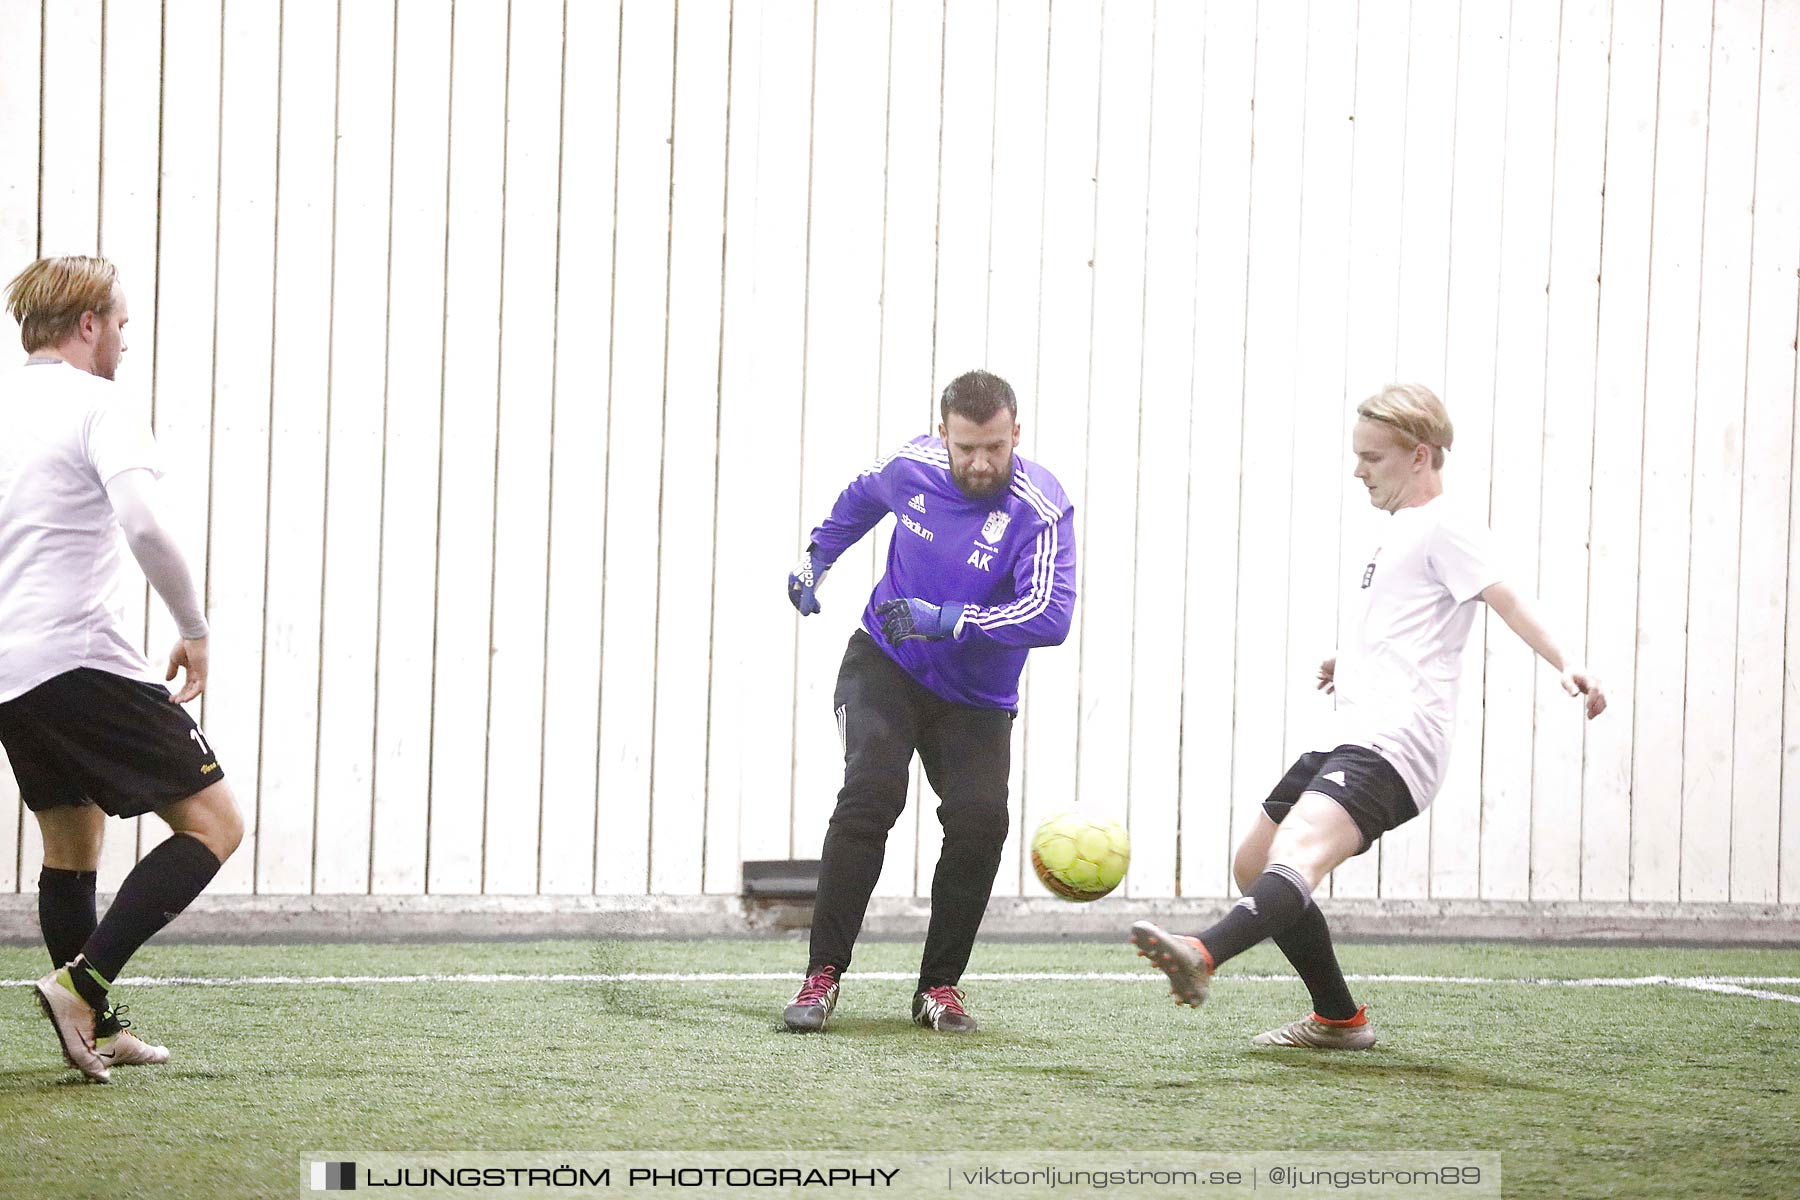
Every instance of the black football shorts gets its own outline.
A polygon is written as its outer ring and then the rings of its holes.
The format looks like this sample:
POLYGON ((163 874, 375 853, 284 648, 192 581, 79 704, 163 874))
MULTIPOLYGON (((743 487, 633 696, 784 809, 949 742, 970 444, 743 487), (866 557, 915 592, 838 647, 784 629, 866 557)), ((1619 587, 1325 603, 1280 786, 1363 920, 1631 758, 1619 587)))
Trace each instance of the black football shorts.
POLYGON ((1359 854, 1367 851, 1382 834, 1418 816, 1418 810, 1402 777, 1382 755, 1363 746, 1341 745, 1332 751, 1303 753, 1263 803, 1264 811, 1279 825, 1304 792, 1319 792, 1336 801, 1354 820, 1363 838, 1359 854))
POLYGON ((93 803, 109 815, 126 818, 138 816, 192 796, 225 776, 202 731, 164 687, 91 668, 79 668, 57 676, 0 705, 0 738, 27 807, 34 811, 93 803))

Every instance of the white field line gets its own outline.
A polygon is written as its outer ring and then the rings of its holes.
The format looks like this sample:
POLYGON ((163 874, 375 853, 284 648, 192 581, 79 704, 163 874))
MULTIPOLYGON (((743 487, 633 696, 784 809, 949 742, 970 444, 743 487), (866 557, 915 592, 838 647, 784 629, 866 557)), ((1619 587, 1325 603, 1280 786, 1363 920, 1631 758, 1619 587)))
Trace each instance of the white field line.
MULTIPOLYGON (((705 973, 593 973, 537 974, 483 973, 388 975, 195 977, 125 977, 119 986, 146 987, 179 986, 215 987, 410 984, 579 983, 676 983, 793 982, 799 977, 794 972, 713 972, 705 973)), ((1346 975, 1348 982, 1495 986, 1508 985, 1589 988, 1677 987, 1720 994, 1799 1004, 1800 995, 1758 989, 1745 985, 1800 986, 1800 976, 1621 977, 1617 978, 1513 978, 1388 974, 1346 975)), ((1018 972, 974 973, 964 976, 965 982, 995 983, 1088 982, 1164 982, 1160 973, 1146 970, 1133 972, 1018 972)), ((912 981, 916 976, 910 972, 856 972, 856 979, 874 981, 912 981)), ((1293 975, 1255 974, 1226 976, 1232 982, 1297 982, 1293 975)), ((7 980, 1 986, 29 986, 33 980, 7 980)))

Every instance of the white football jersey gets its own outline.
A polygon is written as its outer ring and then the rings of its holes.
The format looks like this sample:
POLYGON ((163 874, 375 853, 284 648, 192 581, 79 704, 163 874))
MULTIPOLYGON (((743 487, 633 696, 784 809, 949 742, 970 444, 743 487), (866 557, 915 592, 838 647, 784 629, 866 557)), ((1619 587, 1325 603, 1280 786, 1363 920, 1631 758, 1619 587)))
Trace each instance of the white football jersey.
POLYGON ((120 569, 122 536, 105 484, 124 471, 143 468, 160 474, 155 445, 145 417, 113 383, 61 362, 27 364, 0 374, 0 542, 0 701, 10 700, 58 674, 88 666, 133 679, 161 682, 124 628, 120 569))
POLYGON ((1361 745, 1380 753, 1399 772, 1421 812, 1431 803, 1443 781, 1455 721, 1462 654, 1475 617, 1479 593, 1501 579, 1492 559, 1491 536, 1483 523, 1449 508, 1442 495, 1421 506, 1406 508, 1383 519, 1381 540, 1357 572, 1347 600, 1348 619, 1335 670, 1335 744, 1361 745))

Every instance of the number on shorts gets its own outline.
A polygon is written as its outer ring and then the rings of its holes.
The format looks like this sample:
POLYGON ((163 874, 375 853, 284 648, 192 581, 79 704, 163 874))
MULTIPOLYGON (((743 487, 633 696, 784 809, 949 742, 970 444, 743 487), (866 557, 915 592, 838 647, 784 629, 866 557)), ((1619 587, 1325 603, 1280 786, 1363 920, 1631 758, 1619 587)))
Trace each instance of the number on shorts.
POLYGON ((190 736, 197 744, 205 755, 210 759, 213 755, 212 750, 204 737, 198 729, 194 728, 189 731, 190 736))

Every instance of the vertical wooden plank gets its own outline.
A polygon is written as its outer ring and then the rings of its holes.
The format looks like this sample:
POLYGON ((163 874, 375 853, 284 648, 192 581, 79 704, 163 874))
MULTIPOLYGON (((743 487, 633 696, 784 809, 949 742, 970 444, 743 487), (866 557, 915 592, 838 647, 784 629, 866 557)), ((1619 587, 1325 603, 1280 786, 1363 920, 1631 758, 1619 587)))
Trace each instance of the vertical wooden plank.
MULTIPOLYGON (((1334 645, 1342 577, 1331 572, 1339 557, 1347 469, 1345 397, 1348 360, 1354 140, 1360 131, 1356 120, 1366 72, 1403 79, 1402 65, 1373 50, 1365 64, 1357 12, 1348 6, 1315 4, 1311 9, 1307 45, 1298 248, 1298 290, 1293 337, 1294 422, 1289 446, 1292 509, 1286 539, 1285 640, 1270 669, 1280 671, 1282 741, 1278 765, 1261 784, 1264 795, 1288 763, 1331 738, 1329 706, 1313 685, 1317 664, 1334 645)), ((1333 876, 1332 895, 1374 895, 1378 886, 1378 857, 1371 853, 1343 865, 1333 876)), ((1404 33, 1397 30, 1382 51, 1404 46, 1404 33)))
MULTIPOLYGON (((1021 405, 1022 452, 1035 453, 1039 298, 1040 294, 1049 0, 1019 0, 998 5, 995 39, 993 153, 988 259, 986 364, 1012 385, 1021 405)), ((994 894, 1019 896, 1030 876, 1028 840, 1041 816, 1025 769, 1030 720, 1030 665, 1021 681, 1021 709, 1014 725, 1009 789, 1013 813, 994 894)))
POLYGON ((1133 637, 1126 615, 1135 611, 1142 410, 1151 80, 1154 6, 1115 1, 1102 7, 1099 128, 1095 202, 1092 339, 1085 409, 1087 468, 1079 486, 1085 509, 1077 515, 1082 591, 1077 621, 1081 705, 1076 790, 1084 812, 1123 821, 1130 818, 1133 637))
MULTIPOLYGON (((0 177, 0 265, 0 271, 9 280, 37 256, 39 199, 40 95, 40 67, 42 44, 42 9, 35 4, 0 5, 0 160, 11 165, 0 177)), ((25 825, 36 826, 19 799, 17 783, 0 750, 0 894, 35 886, 35 876, 27 885, 20 869, 21 838, 25 825)), ((10 354, 19 353, 18 325, 7 312, 0 312, 0 337, 10 354)))
POLYGON ((70 0, 43 6, 42 49, 42 147, 39 242, 41 255, 94 254, 99 225, 101 146, 101 62, 102 6, 100 0, 70 0))
MULTIPOLYGON (((1485 519, 1489 487, 1497 310, 1503 162, 1495 147, 1504 144, 1508 15, 1496 6, 1471 1, 1462 7, 1457 65, 1455 131, 1450 230, 1449 287, 1443 398, 1457 434, 1445 468, 1446 499, 1478 519, 1485 519)), ((1480 611, 1463 657, 1457 726, 1442 790, 1434 803, 1431 864, 1431 895, 1466 898, 1479 895, 1481 742, 1485 611, 1480 611)))
POLYGON ((1142 412, 1136 456, 1138 471, 1134 607, 1132 617, 1131 721, 1128 765, 1130 822, 1139 833, 1128 885, 1130 894, 1163 897, 1178 895, 1182 704, 1181 647, 1191 473, 1187 442, 1196 402, 1194 371, 1196 276, 1203 78, 1193 65, 1203 61, 1205 12, 1201 6, 1166 2, 1155 5, 1150 107, 1142 330, 1142 412))
POLYGON ((989 369, 1010 381, 1020 399, 1023 436, 1033 440, 1036 430, 1034 404, 1037 392, 1038 312, 1041 274, 1047 67, 1050 14, 1048 0, 1011 0, 998 6, 994 41, 991 200, 987 241, 989 274, 987 296, 985 361, 989 369))
MULTIPOLYGON (((937 132, 935 295, 933 310, 933 387, 939 393, 953 378, 984 363, 988 301, 997 10, 992 0, 970 0, 943 6, 937 132)), ((908 814, 916 829, 917 894, 929 894, 941 846, 941 827, 935 814, 939 798, 925 782, 908 814)))
POLYGON ((387 311, 377 666, 369 888, 372 893, 415 894, 426 891, 427 817, 431 783, 434 576, 445 299, 445 242, 451 11, 428 0, 400 0, 395 13, 391 207, 388 277, 397 294, 387 311))
MULTIPOLYGON (((208 480, 202 469, 182 469, 181 457, 185 449, 197 464, 211 437, 217 213, 220 55, 220 11, 217 3, 199 3, 167 15, 165 49, 178 35, 185 40, 182 49, 165 58, 160 218, 157 236, 155 302, 141 336, 155 333, 152 424, 170 469, 159 485, 159 515, 179 542, 201 588, 206 588, 208 480)), ((163 661, 177 636, 165 605, 157 598, 148 602, 145 651, 152 662, 163 661)), ((139 854, 170 835, 161 821, 139 821, 139 854)))
MULTIPOLYGON (((1557 72, 1542 451, 1542 516, 1539 549, 1541 608, 1572 660, 1586 659, 1587 538, 1590 525, 1602 197, 1605 148, 1608 4, 1603 0, 1566 4, 1562 12, 1557 72)), ((1536 677, 1531 820, 1531 895, 1534 899, 1577 900, 1581 895, 1582 764, 1585 720, 1562 691, 1556 674, 1540 667, 1536 677)))
POLYGON ((601 640, 600 610, 605 560, 608 398, 596 332, 612 326, 613 222, 592 216, 611 213, 615 189, 620 15, 617 0, 608 3, 567 5, 564 60, 580 69, 563 71, 561 200, 550 505, 550 548, 544 693, 543 758, 539 892, 588 893, 593 890, 597 808, 596 784, 601 640))
MULTIPOLYGON (((894 4, 889 19, 880 373, 876 439, 869 449, 871 463, 911 438, 934 429, 938 420, 933 371, 933 339, 944 16, 939 5, 894 4)), ((919 850, 922 823, 935 823, 922 792, 921 772, 915 762, 906 810, 891 832, 875 894, 910 896, 920 889, 919 850)), ((871 537, 867 562, 841 559, 830 584, 836 602, 861 614, 870 584, 884 569, 894 522, 884 520, 871 537)), ((796 855, 816 854, 818 840, 797 838, 796 855)), ((804 516, 802 535, 818 517, 804 516)))
MULTIPOLYGON (((107 4, 104 8, 105 75, 99 80, 101 106, 98 252, 116 265, 129 297, 130 321, 126 340, 130 348, 119 373, 146 397, 154 366, 157 317, 157 252, 162 30, 157 9, 143 5, 107 4)), ((167 463, 168 467, 196 474, 199 468, 167 463)))
POLYGON ((275 6, 231 4, 223 12, 218 243, 220 262, 231 264, 228 280, 221 273, 215 333, 208 610, 214 652, 205 713, 208 738, 217 747, 249 828, 243 843, 212 886, 231 891, 254 891, 259 831, 252 822, 261 788, 262 752, 264 583, 270 455, 270 398, 274 311, 276 147, 273 133, 278 129, 279 11, 275 6))
POLYGON ((1705 110, 1706 134, 1696 382, 1693 432, 1693 484, 1686 639, 1687 687, 1683 706, 1681 896, 1684 901, 1720 902, 1731 899, 1734 723, 1737 680, 1740 545, 1745 459, 1745 406, 1733 400, 1744 395, 1755 162, 1761 0, 1719 0, 1712 15, 1711 82, 1705 110))
MULTIPOLYGON (((1544 419, 1555 92, 1545 84, 1556 76, 1557 14, 1542 6, 1522 6, 1514 15, 1509 35, 1496 341, 1490 520, 1503 577, 1522 595, 1536 596, 1544 419)), ((1535 798, 1531 789, 1536 655, 1501 622, 1492 620, 1490 629, 1482 734, 1480 896, 1520 901, 1530 896, 1531 824, 1535 798)), ((1545 797, 1548 805, 1567 805, 1567 793, 1545 797)))
MULTIPOLYGON (((158 11, 147 6, 105 5, 104 74, 99 80, 99 222, 97 252, 113 261, 129 299, 128 347, 117 381, 147 407, 155 376, 158 275, 157 261, 161 35, 158 11)), ((108 824, 100 866, 99 889, 112 892, 136 860, 140 827, 162 836, 161 821, 138 819, 108 824)), ((126 567, 125 618, 128 628, 142 629, 147 603, 160 607, 161 601, 150 596, 134 564, 126 567)), ((202 458, 177 452, 165 455, 165 469, 189 477, 189 484, 206 486, 202 458)), ((248 891, 247 856, 213 886, 248 891)), ((202 527, 181 532, 185 546, 197 552, 204 544, 202 527)), ((161 663, 171 643, 147 646, 151 663, 161 663)), ((190 563, 198 578, 206 569, 207 563, 197 558, 190 563)), ((210 692, 202 710, 209 714, 218 709, 210 692)), ((223 750, 233 765, 239 760, 234 748, 223 750)))
POLYGON ((1187 449, 1192 475, 1188 501, 1184 623, 1179 895, 1222 896, 1230 893, 1231 834, 1236 810, 1249 815, 1256 778, 1247 776, 1244 793, 1234 791, 1233 739, 1239 550, 1241 431, 1245 402, 1244 377, 1253 137, 1253 89, 1259 54, 1255 13, 1250 5, 1212 3, 1206 6, 1202 74, 1199 195, 1193 374, 1194 411, 1187 449))
MULTIPOLYGON (((1459 106, 1458 53, 1462 15, 1457 5, 1422 3, 1412 7, 1408 41, 1400 255, 1397 329, 1387 379, 1423 382, 1442 396, 1444 388, 1451 233, 1457 114, 1459 106)), ((1353 388, 1353 402, 1373 392, 1378 384, 1353 388)))
MULTIPOLYGON (((1036 433, 1029 458, 1041 463, 1062 482, 1076 509, 1077 561, 1083 572, 1091 548, 1082 533, 1088 496, 1083 487, 1092 330, 1102 11, 1098 1, 1054 6, 1049 23, 1049 76, 1045 134, 1043 238, 1036 433)), ((1024 744, 1025 773, 1038 807, 1032 821, 1047 809, 1072 808, 1077 799, 1080 684, 1080 653, 1076 643, 1032 655, 1030 671, 1031 716, 1024 744)), ((1077 621, 1091 603, 1078 584, 1077 621)), ((1046 894, 1033 878, 1024 884, 1027 895, 1046 894)))
POLYGON ((1657 94, 1648 327, 1643 404, 1643 473, 1639 531, 1640 547, 1631 859, 1633 900, 1674 900, 1681 898, 1681 872, 1684 708, 1686 672, 1696 370, 1706 153, 1706 97, 1710 35, 1709 9, 1673 5, 1663 13, 1657 94))
POLYGON ((749 580, 766 579, 768 588, 776 588, 775 567, 755 560, 744 540, 752 517, 748 506, 736 501, 754 490, 760 475, 754 456, 745 452, 743 439, 753 430, 759 415, 756 395, 747 378, 754 341, 751 319, 755 303, 756 181, 761 82, 762 0, 733 0, 730 34, 719 391, 717 508, 711 637, 712 671, 707 734, 706 891, 734 893, 739 890, 746 828, 773 815, 747 811, 747 723, 740 718, 767 698, 757 696, 742 640, 719 621, 720 606, 737 604, 749 580))
POLYGON ((380 547, 380 514, 385 389, 376 394, 373 382, 386 379, 386 317, 389 307, 389 230, 395 7, 376 1, 344 7, 338 32, 337 144, 327 440, 320 678, 321 696, 313 891, 366 893, 370 888, 380 547))
MULTIPOLYGON (((1368 345, 1352 326, 1349 351, 1354 363, 1367 352, 1366 374, 1349 371, 1345 419, 1354 427, 1354 406, 1391 379, 1423 384, 1451 403, 1451 416, 1456 417, 1455 399, 1445 395, 1445 350, 1450 317, 1445 305, 1451 274, 1451 218, 1456 160, 1456 114, 1462 93, 1458 79, 1458 49, 1462 35, 1462 4, 1411 4, 1406 57, 1406 111, 1400 192, 1399 287, 1391 342, 1368 345)), ((1431 893, 1431 847, 1438 809, 1435 804, 1416 820, 1383 838, 1374 853, 1381 858, 1381 895, 1415 899, 1431 893)), ((1378 539, 1383 519, 1345 470, 1344 540, 1336 587, 1343 588, 1378 539)), ((1360 252, 1371 223, 1355 222, 1353 252, 1360 252)), ((1381 318, 1381 305, 1354 308, 1354 318, 1381 318)), ((1339 607, 1339 640, 1343 640, 1351 607, 1339 607)), ((1462 475, 1462 450, 1457 450, 1456 475, 1462 475)), ((1360 18, 1365 23, 1382 10, 1376 9, 1360 18)), ((1358 129, 1359 165, 1364 130, 1358 129)))
POLYGON ((655 687, 656 574, 647 568, 658 556, 658 525, 644 515, 662 496, 664 361, 667 339, 667 273, 674 36, 673 2, 629 3, 623 9, 614 272, 607 520, 599 747, 599 820, 604 833, 596 852, 595 890, 602 894, 642 894, 649 885, 650 766, 655 687))
MULTIPOLYGON (((796 471, 801 419, 806 209, 813 14, 811 6, 777 4, 754 14, 749 29, 741 6, 733 42, 759 64, 748 81, 758 96, 747 128, 755 129, 742 190, 734 140, 730 201, 753 206, 743 233, 750 281, 747 295, 733 288, 731 247, 740 225, 728 213, 726 347, 721 399, 720 556, 714 595, 715 664, 724 664, 714 691, 714 738, 746 712, 764 714, 754 730, 733 731, 716 747, 711 807, 739 805, 737 858, 786 858, 797 852, 792 812, 795 617, 778 582, 795 555, 795 528, 803 523, 796 471), (749 626, 776 633, 759 639, 742 636, 749 626)), ((734 47, 733 120, 737 128, 737 54, 734 47)), ((735 889, 737 860, 719 864, 735 889)))
MULTIPOLYGON (((867 452, 877 433, 880 360, 884 148, 870 133, 885 123, 889 6, 876 0, 852 0, 819 6, 813 97, 806 354, 801 452, 801 535, 822 520, 851 476, 868 467, 867 452)), ((796 654, 794 821, 796 856, 811 857, 822 839, 843 778, 844 761, 833 713, 835 682, 846 640, 858 624, 870 584, 868 552, 860 547, 847 552, 829 577, 829 596, 821 612, 800 622, 796 654)))
POLYGON ((1620 900, 1630 898, 1636 625, 1639 548, 1638 510, 1642 461, 1645 324, 1650 283, 1649 264, 1659 17, 1643 9, 1615 6, 1611 16, 1593 451, 1593 484, 1587 625, 1588 661, 1608 685, 1609 713, 1586 729, 1581 843, 1583 899, 1620 900))
MULTIPOLYGON (((37 256, 41 129, 41 64, 43 48, 42 6, 26 3, 0 6, 0 159, 10 167, 0 178, 0 256, 8 280, 37 256)), ((8 312, 0 312, 0 333, 9 349, 17 344, 18 325, 8 312)))
POLYGON ((1800 7, 1764 3, 1760 59, 1745 392, 1743 484, 1731 823, 1731 899, 1748 902, 1794 902, 1800 873, 1800 756, 1800 723, 1791 715, 1783 727, 1783 671, 1795 672, 1793 627, 1787 624, 1796 608, 1788 574, 1799 557, 1789 543, 1794 464, 1796 277, 1800 272, 1800 7), (1786 637, 1787 655, 1772 652, 1786 637))
POLYGON ((939 389, 963 372, 985 365, 992 201, 997 15, 995 0, 957 0, 944 8, 940 167, 937 207, 938 240, 933 381, 939 389))
POLYGON ((484 849, 483 891, 495 894, 529 894, 538 890, 544 701, 549 495, 553 385, 556 355, 558 160, 563 52, 562 5, 528 3, 512 6, 508 40, 501 314, 499 423, 496 466, 494 595, 484 849))
POLYGON ((650 890, 654 894, 695 894, 704 890, 705 822, 707 809, 705 740, 709 699, 718 407, 721 283, 731 11, 725 0, 690 1, 677 11, 669 285, 669 307, 658 628, 650 890))
MULTIPOLYGON (((151 411, 153 427, 170 471, 158 484, 159 516, 177 538, 204 594, 208 539, 208 479, 203 469, 184 469, 179 456, 191 451, 195 464, 211 442, 221 57, 220 4, 202 0, 166 14, 159 222, 156 228, 155 297, 144 320, 132 312, 141 339, 155 338, 151 411), (177 35, 184 43, 179 52, 172 47, 177 35)), ((163 662, 176 637, 173 622, 160 599, 150 598, 145 611, 146 653, 152 662, 163 662)), ((160 821, 139 822, 140 854, 170 834, 160 821)), ((140 247, 133 256, 147 267, 149 254, 140 247)))
MULTIPOLYGON (((1237 628, 1232 761, 1234 798, 1262 797, 1285 767, 1282 721, 1290 679, 1286 664, 1286 601, 1289 584, 1285 548, 1291 527, 1293 488, 1291 455, 1296 375, 1294 355, 1298 297, 1300 204, 1304 158, 1306 71, 1309 35, 1298 32, 1280 6, 1266 5, 1257 14, 1248 286, 1246 312, 1237 567, 1237 628)), ((1230 840, 1234 842, 1253 815, 1246 803, 1234 811, 1230 840)))
POLYGON ((483 888, 483 824, 488 755, 486 736, 490 686, 498 365, 503 203, 507 10, 499 5, 461 7, 453 13, 443 415, 440 466, 434 712, 427 887, 431 892, 476 893, 483 888))
POLYGON ((336 6, 287 6, 282 15, 275 281, 275 314, 264 645, 263 740, 256 871, 258 892, 308 892, 312 885, 319 719, 321 584, 328 374, 331 302, 336 6))
MULTIPOLYGON (((1336 410, 1318 415, 1338 434, 1329 473, 1338 505, 1338 546, 1323 559, 1336 567, 1329 581, 1334 606, 1336 640, 1295 647, 1288 685, 1329 715, 1332 701, 1315 687, 1318 664, 1349 636, 1359 608, 1344 602, 1345 589, 1357 581, 1387 517, 1370 506, 1366 490, 1350 475, 1354 465, 1348 444, 1356 404, 1395 378, 1414 379, 1412 363, 1395 360, 1397 342, 1430 319, 1402 291, 1402 269, 1433 258, 1418 252, 1420 236, 1436 237, 1436 360, 1442 354, 1453 97, 1433 94, 1438 86, 1453 89, 1456 13, 1441 5, 1434 17, 1391 2, 1361 7, 1356 30, 1356 92, 1354 118, 1354 178, 1351 185, 1348 307, 1345 314, 1344 385, 1336 410), (1426 99, 1421 105, 1408 103, 1415 86, 1426 99), (1429 208, 1416 213, 1409 203, 1429 208)), ((1332 886, 1333 895, 1425 896, 1429 887, 1429 815, 1383 837, 1373 851, 1338 868, 1332 886)), ((1310 749, 1336 742, 1329 720, 1310 749)))

